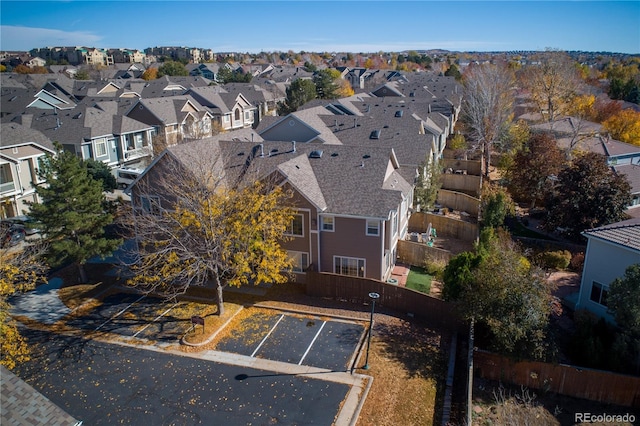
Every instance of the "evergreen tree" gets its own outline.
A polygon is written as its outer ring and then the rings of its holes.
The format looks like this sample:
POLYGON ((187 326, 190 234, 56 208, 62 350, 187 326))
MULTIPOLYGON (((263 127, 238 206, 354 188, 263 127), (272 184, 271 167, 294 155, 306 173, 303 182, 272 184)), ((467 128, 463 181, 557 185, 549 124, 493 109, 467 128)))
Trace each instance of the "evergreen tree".
POLYGON ((104 256, 113 252, 121 241, 105 238, 104 228, 114 221, 112 215, 106 212, 106 203, 101 182, 92 178, 82 161, 72 153, 64 151, 58 146, 56 156, 48 155, 39 170, 39 177, 46 183, 36 186, 36 192, 42 202, 31 204, 30 214, 41 227, 48 246, 46 255, 51 265, 56 266, 71 262, 78 264, 81 281, 86 282, 86 273, 83 265, 92 257, 99 255, 104 256))
POLYGON ((117 182, 115 176, 111 172, 110 168, 103 162, 92 159, 88 159, 84 161, 84 163, 90 176, 95 180, 101 182, 102 187, 103 191, 112 192, 117 188, 117 182))

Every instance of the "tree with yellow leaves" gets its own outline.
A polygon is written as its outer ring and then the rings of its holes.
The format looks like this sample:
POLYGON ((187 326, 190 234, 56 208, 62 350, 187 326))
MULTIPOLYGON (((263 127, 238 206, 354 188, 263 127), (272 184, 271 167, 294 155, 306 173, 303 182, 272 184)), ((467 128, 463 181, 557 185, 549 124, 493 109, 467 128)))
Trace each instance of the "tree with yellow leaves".
POLYGON ((640 112, 633 111, 632 109, 625 109, 605 120, 603 125, 610 134, 612 138, 624 142, 640 146, 640 112))
POLYGON ((147 180, 141 179, 133 190, 132 197, 135 214, 135 228, 139 243, 138 262, 131 267, 134 276, 128 283, 146 292, 173 297, 186 292, 189 287, 214 285, 217 290, 218 315, 224 313, 223 286, 240 286, 250 284, 287 282, 288 276, 283 271, 291 270, 291 261, 286 251, 280 245, 293 219, 293 212, 289 205, 290 193, 267 177, 263 178, 248 174, 233 182, 223 180, 217 166, 219 159, 212 160, 205 151, 192 150, 194 146, 202 147, 208 142, 196 141, 176 149, 183 154, 179 157, 170 151, 161 156, 155 168, 162 171, 147 180), (184 153, 191 149, 190 155, 184 153))
POLYGON ((9 369, 13 369, 18 364, 29 360, 29 348, 20 334, 16 322, 9 313, 9 307, 8 298, 17 293, 28 291, 34 288, 43 278, 45 267, 41 260, 42 247, 34 245, 24 250, 13 247, 0 248, 0 363, 9 369))

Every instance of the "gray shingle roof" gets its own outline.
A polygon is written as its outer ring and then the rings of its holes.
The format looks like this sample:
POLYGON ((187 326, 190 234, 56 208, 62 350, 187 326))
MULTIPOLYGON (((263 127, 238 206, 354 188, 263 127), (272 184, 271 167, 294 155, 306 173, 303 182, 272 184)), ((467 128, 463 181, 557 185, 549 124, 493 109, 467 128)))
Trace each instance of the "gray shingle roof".
POLYGON ((3 366, 0 366, 0 374, 2 378, 0 387, 1 403, 2 407, 0 421, 3 425, 36 425, 53 424, 62 426, 69 425, 77 425, 79 422, 32 387, 3 366))
POLYGON ((390 210, 395 210, 411 189, 411 184, 404 179, 397 170, 387 174, 392 155, 392 149, 366 146, 352 146, 305 144, 297 144, 294 152, 292 142, 271 141, 262 143, 224 140, 217 143, 212 138, 188 143, 169 148, 170 152, 191 170, 220 170, 220 159, 224 162, 224 177, 227 183, 232 185, 247 176, 254 178, 263 178, 277 171, 289 180, 294 187, 322 211, 334 214, 388 219, 390 210), (309 158, 310 152, 319 149, 324 150, 321 158, 309 158), (202 165, 205 157, 208 165, 202 165))
POLYGON ((25 143, 34 142, 48 149, 55 150, 52 141, 41 132, 19 124, 17 123, 2 123, 0 127, 0 146, 8 146, 25 143))
POLYGON ((616 174, 625 176, 629 182, 631 187, 631 193, 636 194, 640 193, 640 164, 626 164, 622 165, 618 165, 612 166, 616 174))
MULTIPOLYGON (((620 245, 636 251, 640 254, 640 218, 635 218, 604 226, 586 231, 583 234, 588 237, 593 237, 620 245)), ((640 262, 640 255, 637 261, 640 262)))

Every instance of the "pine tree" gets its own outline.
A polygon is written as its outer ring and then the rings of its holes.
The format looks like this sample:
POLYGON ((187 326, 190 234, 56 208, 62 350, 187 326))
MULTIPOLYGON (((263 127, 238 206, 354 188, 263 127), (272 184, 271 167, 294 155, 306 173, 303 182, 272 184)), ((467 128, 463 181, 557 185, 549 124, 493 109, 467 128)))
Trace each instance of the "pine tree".
POLYGON ((59 146, 55 156, 48 155, 39 170, 39 178, 45 182, 35 188, 41 202, 31 204, 31 215, 40 225, 48 245, 47 256, 50 265, 55 266, 71 262, 78 264, 81 282, 86 282, 86 273, 83 265, 91 258, 97 255, 105 256, 113 252, 120 244, 120 240, 105 238, 104 227, 113 222, 113 217, 107 210, 101 182, 93 179, 79 158, 71 153, 64 151, 59 146))

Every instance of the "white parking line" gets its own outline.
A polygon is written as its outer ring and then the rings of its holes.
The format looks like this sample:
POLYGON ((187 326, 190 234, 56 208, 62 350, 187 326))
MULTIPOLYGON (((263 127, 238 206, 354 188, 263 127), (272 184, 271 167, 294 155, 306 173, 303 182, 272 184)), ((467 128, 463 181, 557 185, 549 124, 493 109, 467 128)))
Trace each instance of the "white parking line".
POLYGON ((278 320, 268 333, 263 339, 258 346, 250 356, 253 357, 254 357, 257 352, 267 339, 277 326, 282 319, 283 319, 285 315, 283 313, 278 320))
POLYGON ((161 318, 169 312, 176 306, 180 303, 178 302, 177 301, 174 305, 169 308, 164 312, 158 316, 151 322, 147 323, 144 327, 134 334, 132 337, 137 337, 137 335, 145 330, 155 322, 159 319, 161 318))
POLYGON ((144 295, 140 297, 140 298, 133 302, 123 309, 110 318, 95 329, 94 331, 97 331, 105 325, 125 312, 132 306, 136 303, 143 299, 143 298, 147 296, 144 295))
POLYGON ((320 334, 327 321, 323 321, 323 323, 305 352, 302 357, 298 364, 298 365, 302 365, 302 363, 307 355, 311 349, 314 343, 320 334))

